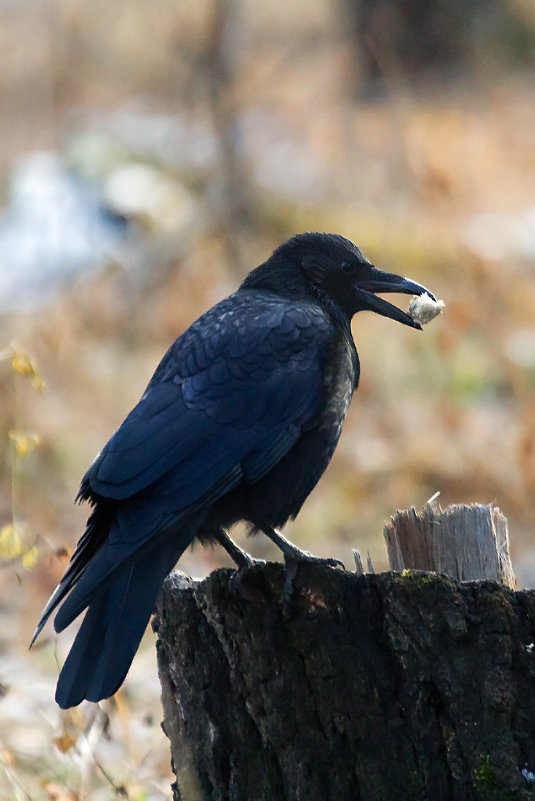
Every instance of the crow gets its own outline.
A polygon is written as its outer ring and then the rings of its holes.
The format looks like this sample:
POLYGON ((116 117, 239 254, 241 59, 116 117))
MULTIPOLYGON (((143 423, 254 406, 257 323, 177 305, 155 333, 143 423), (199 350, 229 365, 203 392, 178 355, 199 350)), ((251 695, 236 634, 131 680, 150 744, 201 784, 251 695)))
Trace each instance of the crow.
POLYGON ((280 548, 291 575, 301 561, 337 563, 300 550, 276 531, 296 515, 326 469, 340 437, 342 425, 359 378, 359 361, 350 326, 353 314, 366 309, 420 330, 417 321, 375 293, 432 294, 417 282, 375 268, 356 245, 338 234, 307 233, 296 235, 276 249, 268 260, 251 271, 236 291, 202 315, 169 347, 138 403, 97 456, 83 478, 77 500, 90 502, 92 511, 63 578, 46 605, 31 644, 60 603, 53 625, 59 633, 88 609, 57 681, 56 702, 65 709, 87 699, 95 702, 113 695, 123 682, 153 610, 161 583, 193 540, 223 545, 240 569, 254 560, 229 537, 230 526, 242 519, 267 536, 280 548))

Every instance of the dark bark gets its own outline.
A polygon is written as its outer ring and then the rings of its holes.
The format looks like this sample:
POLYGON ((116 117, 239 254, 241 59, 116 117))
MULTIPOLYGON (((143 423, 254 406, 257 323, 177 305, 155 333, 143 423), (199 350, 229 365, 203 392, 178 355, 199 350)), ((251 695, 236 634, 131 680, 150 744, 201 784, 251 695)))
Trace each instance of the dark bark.
POLYGON ((528 772, 535 770, 535 591, 515 592, 491 581, 460 583, 435 574, 412 572, 359 575, 316 566, 300 567, 295 582, 295 597, 290 605, 282 601, 283 566, 271 564, 249 569, 238 588, 232 584, 233 571, 219 570, 200 583, 176 574, 168 578, 160 598, 156 620, 165 720, 176 775, 175 798, 184 801, 391 801, 486 801, 535 798, 528 772))

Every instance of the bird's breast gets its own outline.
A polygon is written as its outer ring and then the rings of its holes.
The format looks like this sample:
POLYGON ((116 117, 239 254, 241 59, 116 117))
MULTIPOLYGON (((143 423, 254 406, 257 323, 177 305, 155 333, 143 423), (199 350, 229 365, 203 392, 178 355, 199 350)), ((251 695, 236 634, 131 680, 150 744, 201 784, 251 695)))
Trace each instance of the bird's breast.
POLYGON ((340 435, 342 425, 347 413, 353 394, 358 382, 359 372, 359 365, 357 353, 353 342, 341 334, 328 351, 324 372, 325 394, 325 399, 320 417, 319 428, 327 437, 336 444, 340 435))

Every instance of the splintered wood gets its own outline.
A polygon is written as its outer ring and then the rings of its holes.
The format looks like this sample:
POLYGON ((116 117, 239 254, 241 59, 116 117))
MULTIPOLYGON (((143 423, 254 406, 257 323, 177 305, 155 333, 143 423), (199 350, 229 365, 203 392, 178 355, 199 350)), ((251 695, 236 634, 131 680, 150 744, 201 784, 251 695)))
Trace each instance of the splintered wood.
POLYGON ((447 575, 461 581, 484 579, 495 580, 515 590, 516 581, 510 559, 507 520, 497 507, 491 504, 453 505, 443 510, 438 503, 427 503, 420 514, 414 508, 397 512, 383 527, 391 569, 398 571, 409 569, 432 571, 447 575))

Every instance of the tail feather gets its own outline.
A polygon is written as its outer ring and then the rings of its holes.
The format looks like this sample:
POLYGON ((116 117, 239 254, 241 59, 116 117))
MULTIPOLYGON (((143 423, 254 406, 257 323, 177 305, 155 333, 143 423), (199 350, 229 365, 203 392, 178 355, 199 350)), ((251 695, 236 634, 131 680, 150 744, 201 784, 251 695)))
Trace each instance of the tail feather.
POLYGON ((63 709, 79 704, 83 699, 98 701, 113 695, 122 683, 128 671, 153 610, 161 584, 189 543, 184 546, 171 541, 160 543, 158 547, 144 554, 142 559, 124 568, 109 586, 92 600, 82 624, 59 676, 56 692, 56 702, 63 709))
MULTIPOLYGON (((61 632, 88 607, 90 603, 116 581, 120 575, 131 567, 154 558, 154 553, 172 547, 176 555, 174 563, 194 539, 203 516, 199 514, 189 516, 187 520, 169 522, 166 527, 156 528, 151 537, 145 536, 135 538, 136 528, 125 529, 125 521, 119 515, 113 526, 107 540, 80 573, 75 582, 71 582, 68 594, 54 617, 54 627, 57 633, 61 632)), ((64 578, 50 600, 45 611, 47 617, 67 593, 62 588, 64 578), (58 591, 62 595, 56 598, 58 591)), ((137 528, 141 528, 140 523, 146 522, 148 526, 141 531, 150 531, 149 527, 151 506, 147 505, 149 510, 143 510, 146 515, 146 520, 137 521, 137 528)))
POLYGON ((88 520, 85 532, 80 539, 66 571, 60 582, 47 602, 30 644, 31 648, 50 616, 70 591, 91 561, 98 553, 107 537, 116 513, 115 507, 106 502, 101 502, 93 511, 88 520))

